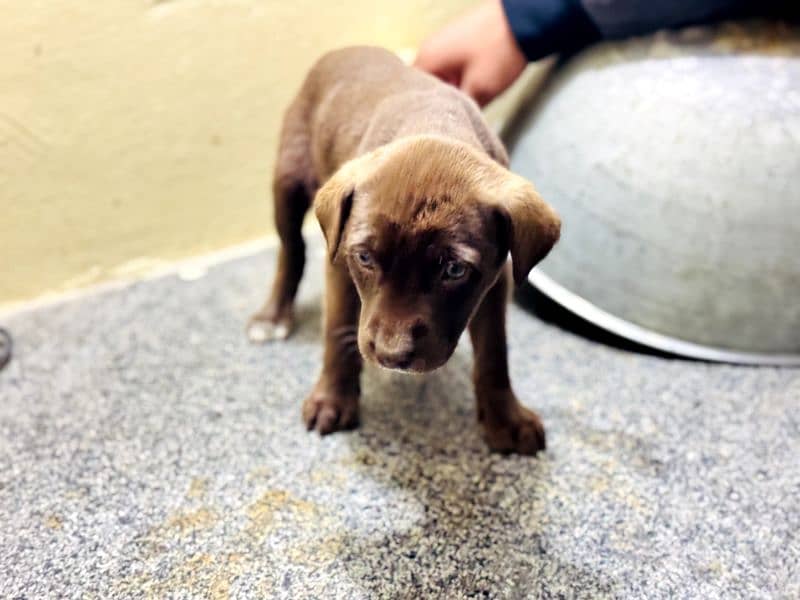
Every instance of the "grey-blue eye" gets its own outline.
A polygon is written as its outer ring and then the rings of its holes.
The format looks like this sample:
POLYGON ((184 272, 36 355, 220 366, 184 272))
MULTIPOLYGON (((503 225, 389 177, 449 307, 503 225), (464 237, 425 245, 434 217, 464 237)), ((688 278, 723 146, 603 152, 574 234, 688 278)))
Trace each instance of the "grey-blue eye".
POLYGON ((461 279, 467 273, 467 268, 465 264, 461 262, 457 261, 449 261, 446 265, 444 271, 444 275, 445 279, 449 279, 454 280, 461 279))
POLYGON ((357 260, 362 266, 367 267, 372 266, 372 258, 369 252, 365 250, 358 250, 355 254, 357 260))

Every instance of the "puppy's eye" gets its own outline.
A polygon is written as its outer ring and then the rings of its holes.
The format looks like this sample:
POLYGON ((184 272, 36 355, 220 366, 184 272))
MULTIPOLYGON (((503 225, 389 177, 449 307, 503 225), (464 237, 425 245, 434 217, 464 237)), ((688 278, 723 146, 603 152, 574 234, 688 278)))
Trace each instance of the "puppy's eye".
POLYGON ((451 280, 457 280, 463 278, 467 272, 467 268, 465 264, 461 262, 457 261, 449 261, 446 265, 443 274, 443 278, 451 280))
POLYGON ((359 264, 364 267, 371 267, 373 262, 370 253, 362 249, 363 250, 358 250, 355 254, 356 259, 359 264))

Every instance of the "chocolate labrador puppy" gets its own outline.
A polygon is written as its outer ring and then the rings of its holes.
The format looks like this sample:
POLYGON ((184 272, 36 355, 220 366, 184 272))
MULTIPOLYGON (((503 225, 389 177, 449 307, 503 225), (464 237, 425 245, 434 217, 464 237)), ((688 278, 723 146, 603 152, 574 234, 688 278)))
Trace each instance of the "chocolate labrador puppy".
POLYGON ((529 183, 507 170, 507 152, 483 119, 477 105, 458 90, 404 64, 393 54, 380 48, 356 47, 330 52, 316 63, 285 115, 273 183, 276 223, 281 242, 277 273, 269 298, 248 324, 248 335, 255 343, 287 337, 293 327, 293 302, 304 269, 305 249, 300 227, 312 201, 327 244, 323 369, 315 387, 303 405, 302 414, 307 427, 324 434, 357 426, 362 357, 394 370, 421 372, 437 369, 450 358, 464 329, 468 327, 475 354, 474 379, 478 416, 487 443, 493 450, 533 454, 545 448, 545 433, 538 415, 520 404, 510 386, 505 333, 505 312, 511 275, 505 265, 510 252, 516 283, 524 281, 532 267, 546 255, 559 237, 560 219, 529 183))

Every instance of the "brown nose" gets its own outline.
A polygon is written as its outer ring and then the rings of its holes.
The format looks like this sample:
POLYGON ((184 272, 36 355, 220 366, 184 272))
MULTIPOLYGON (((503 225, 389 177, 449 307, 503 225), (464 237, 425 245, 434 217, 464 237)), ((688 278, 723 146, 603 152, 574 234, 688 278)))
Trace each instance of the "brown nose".
POLYGON ((393 369, 408 369, 412 364, 414 357, 414 350, 412 349, 395 352, 388 352, 384 350, 379 350, 375 352, 376 359, 382 366, 393 369))
POLYGON ((394 327, 382 327, 379 322, 374 323, 374 338, 369 343, 369 347, 378 363, 385 367, 395 369, 408 369, 416 357, 416 342, 428 334, 428 327, 420 321, 414 321, 410 323, 398 324, 394 327))

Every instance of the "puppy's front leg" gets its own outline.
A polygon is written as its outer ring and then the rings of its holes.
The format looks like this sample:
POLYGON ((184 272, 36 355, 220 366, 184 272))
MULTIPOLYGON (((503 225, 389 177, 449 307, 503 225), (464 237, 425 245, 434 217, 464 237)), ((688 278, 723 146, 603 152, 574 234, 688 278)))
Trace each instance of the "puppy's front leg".
POLYGON ((473 376, 477 401, 478 419, 481 424, 486 442, 494 450, 502 452, 516 452, 533 456, 537 451, 545 449, 545 432, 538 415, 520 404, 511 388, 508 370, 505 322, 505 316, 510 280, 508 272, 504 271, 487 294, 469 325, 469 330, 474 350, 475 363, 473 376))
POLYGON ((312 392, 303 404, 302 415, 309 430, 315 429, 322 435, 345 429, 352 429, 358 425, 358 415, 362 361, 357 345, 357 332, 360 304, 359 298, 346 267, 326 262, 326 283, 324 329, 324 356, 322 372, 312 392))

